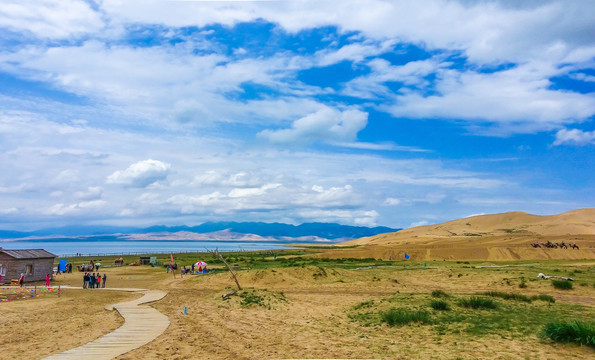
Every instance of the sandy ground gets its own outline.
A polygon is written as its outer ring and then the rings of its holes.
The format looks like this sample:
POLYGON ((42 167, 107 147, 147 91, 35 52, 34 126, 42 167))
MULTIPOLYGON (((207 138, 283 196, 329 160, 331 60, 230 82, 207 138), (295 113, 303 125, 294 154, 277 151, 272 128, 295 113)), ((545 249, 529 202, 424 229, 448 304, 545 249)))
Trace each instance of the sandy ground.
MULTIPOLYGON (((367 327, 348 318, 347 314, 353 306, 363 301, 383 298, 396 293, 427 294, 436 288, 455 293, 470 293, 487 290, 519 292, 518 283, 521 277, 532 278, 536 272, 550 271, 559 266, 562 273, 570 269, 582 269, 578 277, 589 276, 589 264, 579 261, 567 265, 555 263, 544 265, 547 269, 533 268, 477 269, 469 265, 444 262, 433 262, 441 268, 415 270, 383 269, 361 270, 326 269, 323 275, 318 267, 239 271, 239 279, 242 286, 273 295, 270 307, 240 306, 241 297, 235 296, 225 302, 219 296, 234 285, 228 274, 187 276, 176 279, 157 268, 128 266, 102 270, 108 274, 108 287, 156 288, 167 291, 169 295, 152 306, 170 318, 170 328, 154 341, 118 359, 287 359, 291 358, 464 359, 583 359, 595 356, 592 348, 545 343, 534 334, 523 336, 462 336, 458 334, 437 335, 430 327, 419 325, 392 328, 385 325, 367 327), (187 315, 182 314, 185 306, 188 310, 187 315)), ((1 358, 19 357, 36 359, 83 344, 117 328, 123 322, 117 313, 103 310, 104 305, 125 300, 139 295, 125 293, 90 290, 65 290, 61 297, 46 297, 0 304, 1 358)), ((570 293, 553 289, 548 281, 528 281, 528 287, 521 292, 528 295, 546 293, 558 298, 558 303, 569 302, 592 306, 595 293, 593 286, 578 286, 570 293)), ((56 284, 79 285, 81 273, 60 275, 56 284)))

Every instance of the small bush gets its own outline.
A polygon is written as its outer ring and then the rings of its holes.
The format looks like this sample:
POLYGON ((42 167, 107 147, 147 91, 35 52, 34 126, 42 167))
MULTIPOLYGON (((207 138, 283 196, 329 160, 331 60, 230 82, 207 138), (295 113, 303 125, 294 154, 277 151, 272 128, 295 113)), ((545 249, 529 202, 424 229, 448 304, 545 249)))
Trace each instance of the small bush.
POLYGON ((527 284, 524 278, 522 278, 520 283, 519 284, 519 288, 527 288, 527 284))
POLYGON ((462 299, 459 301, 459 305, 463 307, 475 309, 495 309, 498 307, 497 302, 494 301, 490 299, 481 298, 477 297, 471 297, 468 299, 462 299))
POLYGON ((542 336, 547 337, 557 342, 566 343, 576 343, 582 345, 586 345, 595 348, 595 323, 586 323, 578 321, 569 321, 571 322, 559 323, 549 323, 544 326, 542 330, 542 336))
POLYGON ((381 314, 382 321, 386 322, 388 325, 393 326, 397 325, 402 326, 414 322, 426 324, 431 323, 431 319, 429 313, 423 310, 417 311, 412 311, 404 309, 395 309, 393 308, 381 314))
POLYGON ((446 311, 450 310, 450 306, 445 301, 437 300, 433 300, 430 304, 431 307, 436 310, 446 311))
POLYGON ((521 294, 509 293, 492 291, 488 292, 485 292, 481 294, 493 297, 498 297, 502 298, 506 300, 514 300, 527 302, 531 302, 531 298, 521 294))
POLYGON ((539 294, 541 295, 535 295, 531 297, 531 300, 537 300, 546 301, 550 303, 555 303, 555 298, 552 297, 552 296, 544 294, 539 294))
POLYGON ((556 289, 565 290, 569 290, 573 288, 573 286, 571 282, 567 280, 552 280, 552 284, 556 289))
POLYGON ((443 291, 441 290, 435 290, 430 294, 434 297, 439 298, 445 298, 449 297, 449 295, 443 291))

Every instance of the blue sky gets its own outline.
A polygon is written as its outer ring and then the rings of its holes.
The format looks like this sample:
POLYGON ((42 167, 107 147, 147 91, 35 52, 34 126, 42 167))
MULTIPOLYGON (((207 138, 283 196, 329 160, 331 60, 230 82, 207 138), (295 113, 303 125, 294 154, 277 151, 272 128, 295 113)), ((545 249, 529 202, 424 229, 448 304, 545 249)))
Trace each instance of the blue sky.
POLYGON ((0 227, 19 230, 74 224, 150 225, 155 224, 192 224, 221 220, 299 223, 317 221, 355 225, 404 227, 435 223, 477 214, 519 210, 539 214, 553 214, 577 208, 593 207, 595 202, 595 95, 595 3, 584 1, 458 1, 310 0, 265 1, 63 0, 11 1, 0 2, 0 227))

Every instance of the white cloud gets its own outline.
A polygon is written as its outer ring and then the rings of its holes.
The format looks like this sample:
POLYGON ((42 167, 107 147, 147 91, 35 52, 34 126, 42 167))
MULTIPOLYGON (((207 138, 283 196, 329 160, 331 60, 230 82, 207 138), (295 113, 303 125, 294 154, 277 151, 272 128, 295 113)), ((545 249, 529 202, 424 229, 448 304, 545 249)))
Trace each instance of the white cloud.
POLYGON ((3 0, 0 4, 0 27, 5 27, 20 33, 29 32, 38 37, 55 39, 75 37, 96 32, 101 29, 104 25, 100 14, 92 10, 87 2, 76 0, 3 0))
POLYGON ((279 184, 267 184, 257 188, 237 188, 233 189, 229 192, 228 197, 233 198, 243 198, 257 196, 262 196, 266 194, 270 190, 278 188, 283 185, 279 184))
POLYGON ((400 204, 403 202, 399 199, 390 197, 388 199, 387 197, 383 203, 383 205, 388 206, 395 206, 400 204))
POLYGON ((103 193, 103 188, 102 188, 98 186, 94 186, 90 187, 86 188, 88 189, 82 191, 78 191, 74 193, 75 198, 76 198, 89 201, 90 200, 95 200, 100 199, 103 193))
POLYGON ((379 216, 378 212, 374 210, 330 210, 315 209, 311 210, 302 210, 298 211, 298 216, 308 219, 314 219, 318 222, 328 222, 349 223, 362 226, 375 226, 377 219, 379 216))
POLYGON ((156 182, 161 181, 166 179, 170 171, 171 165, 157 160, 148 159, 148 160, 139 161, 131 165, 125 170, 121 171, 117 171, 109 175, 106 182, 109 184, 121 184, 133 187, 146 187, 156 182))
POLYGON ((556 134, 556 138, 553 144, 556 145, 561 145, 565 144, 582 146, 581 145, 595 144, 595 131, 584 131, 577 129, 570 129, 572 130, 564 129, 560 129, 556 134))
POLYGON ((410 227, 417 227, 427 225, 429 224, 429 222, 425 220, 421 220, 421 221, 414 222, 410 224, 410 227))
POLYGON ((100 208, 106 205, 106 201, 102 200, 93 200, 91 201, 85 201, 77 203, 67 205, 62 203, 56 204, 48 209, 47 213, 51 215, 66 215, 77 214, 82 212, 95 211, 100 208))
POLYGON ((472 122, 490 122, 499 124, 513 132, 522 131, 549 130, 565 123, 571 123, 581 119, 587 119, 595 113, 595 100, 592 96, 576 93, 551 90, 548 77, 556 75, 557 71, 548 65, 538 66, 531 64, 493 73, 482 73, 470 71, 443 70, 438 72, 439 76, 436 86, 436 95, 424 96, 414 91, 395 95, 395 105, 381 107, 395 116, 419 118, 445 118, 466 120, 472 122))
POLYGON ((259 133, 258 135, 274 143, 288 144, 317 141, 329 141, 327 140, 339 141, 343 140, 347 141, 355 139, 358 132, 366 126, 367 122, 368 114, 356 109, 350 109, 342 111, 326 107, 316 112, 303 117, 295 121, 290 129, 274 130, 265 130, 259 133))

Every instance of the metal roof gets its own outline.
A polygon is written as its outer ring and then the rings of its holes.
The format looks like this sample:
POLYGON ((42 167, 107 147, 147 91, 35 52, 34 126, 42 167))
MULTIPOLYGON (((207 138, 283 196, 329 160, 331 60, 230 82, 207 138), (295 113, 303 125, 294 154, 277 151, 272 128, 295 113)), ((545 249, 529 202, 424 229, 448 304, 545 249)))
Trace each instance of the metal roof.
POLYGON ((4 253, 14 258, 19 259, 24 259, 45 258, 55 258, 55 255, 45 250, 41 249, 14 250, 4 249, 0 248, 0 253, 4 253))

